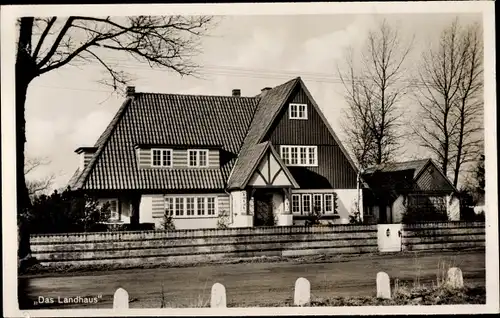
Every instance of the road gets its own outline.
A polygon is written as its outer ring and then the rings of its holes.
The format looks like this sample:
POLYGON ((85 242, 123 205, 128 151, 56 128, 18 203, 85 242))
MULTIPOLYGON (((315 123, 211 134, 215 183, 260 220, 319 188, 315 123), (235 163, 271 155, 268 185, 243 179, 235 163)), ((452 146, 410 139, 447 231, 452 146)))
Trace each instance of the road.
POLYGON ((53 298, 54 304, 37 304, 33 308, 112 308, 112 300, 115 289, 121 287, 129 291, 130 308, 159 308, 163 298, 165 307, 198 307, 209 304, 211 287, 216 282, 222 283, 226 288, 228 306, 267 306, 292 302, 295 280, 300 277, 305 277, 311 282, 311 296, 323 298, 342 296, 373 296, 376 291, 376 274, 380 271, 386 271, 391 278, 412 283, 417 279, 422 283, 436 282, 438 275, 443 275, 447 268, 455 266, 462 269, 465 283, 477 286, 485 286, 485 251, 469 251, 467 252, 450 252, 361 256, 351 259, 337 260, 321 263, 303 263, 294 261, 271 263, 246 263, 213 265, 177 268, 131 269, 86 273, 68 276, 38 277, 20 277, 20 283, 26 286, 25 293, 31 304, 40 297, 53 298), (65 297, 92 297, 102 295, 95 304, 58 304, 59 300, 64 301, 65 297))

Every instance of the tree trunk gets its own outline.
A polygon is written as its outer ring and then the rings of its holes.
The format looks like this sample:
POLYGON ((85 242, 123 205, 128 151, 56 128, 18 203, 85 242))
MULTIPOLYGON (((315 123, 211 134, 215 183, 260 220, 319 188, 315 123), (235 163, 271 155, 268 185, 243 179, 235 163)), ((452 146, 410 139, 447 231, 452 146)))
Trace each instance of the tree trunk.
POLYGON ((36 65, 31 56, 31 38, 34 18, 25 17, 20 20, 20 28, 15 69, 15 96, 16 100, 15 111, 16 135, 16 171, 17 209, 19 246, 18 247, 18 257, 22 259, 30 255, 29 228, 25 218, 31 206, 31 202, 29 196, 24 173, 24 168, 25 156, 24 152, 26 140, 25 104, 27 91, 29 84, 35 76, 36 72, 36 65))

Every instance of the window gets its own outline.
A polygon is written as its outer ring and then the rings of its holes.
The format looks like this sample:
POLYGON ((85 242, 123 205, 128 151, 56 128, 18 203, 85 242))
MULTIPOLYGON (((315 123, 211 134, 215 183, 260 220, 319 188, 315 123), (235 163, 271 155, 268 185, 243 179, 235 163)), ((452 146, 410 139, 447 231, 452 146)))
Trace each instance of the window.
POLYGON ((207 215, 215 215, 215 198, 213 197, 208 197, 207 200, 207 215))
POLYGON ((307 113, 307 104, 296 104, 292 103, 290 104, 289 113, 289 118, 292 119, 306 119, 308 118, 307 113))
POLYGON ((165 211, 168 215, 179 218, 204 217, 211 217, 216 216, 218 212, 217 203, 216 197, 212 196, 202 196, 190 195, 182 196, 170 195, 165 197, 165 211))
POLYGON ((193 215, 194 215, 195 209, 195 198, 193 197, 189 197, 187 198, 186 199, 186 215, 190 216, 193 215))
POLYGON ((166 197, 165 200, 165 211, 167 215, 172 216, 174 215, 174 199, 171 197, 166 197))
POLYGON ((176 216, 180 216, 184 215, 184 198, 180 197, 176 197, 175 200, 175 214, 176 216))
POLYGON ((323 195, 321 194, 314 194, 313 197, 313 205, 314 211, 319 211, 323 213, 324 215, 323 204, 323 195))
POLYGON ((332 213, 333 211, 333 195, 331 194, 325 194, 324 197, 324 213, 332 213))
POLYGON ((188 150, 188 166, 191 167, 206 167, 208 164, 208 151, 206 150, 188 150))
POLYGON ((306 215, 313 212, 317 209, 323 214, 338 214, 336 203, 336 193, 306 193, 300 194, 294 193, 296 194, 292 194, 292 213, 295 214, 306 215))
POLYGON ((301 212, 300 207, 300 198, 301 198, 299 194, 293 194, 292 197, 292 213, 299 213, 301 212))
POLYGON ((281 157, 286 165, 293 166, 318 166, 317 157, 317 146, 292 146, 284 145, 280 147, 281 157))
POLYGON ((290 162, 290 158, 289 147, 282 147, 281 150, 281 156, 283 161, 285 165, 288 165, 290 162))
POLYGON ((309 194, 303 194, 302 197, 302 212, 305 214, 309 214, 311 211, 311 195, 309 194))
POLYGON ((207 198, 200 197, 198 198, 197 199, 197 215, 205 215, 205 199, 207 198))
POLYGON ((152 159, 151 164, 154 167, 171 167, 172 165, 172 150, 170 149, 152 149, 151 152, 152 159))

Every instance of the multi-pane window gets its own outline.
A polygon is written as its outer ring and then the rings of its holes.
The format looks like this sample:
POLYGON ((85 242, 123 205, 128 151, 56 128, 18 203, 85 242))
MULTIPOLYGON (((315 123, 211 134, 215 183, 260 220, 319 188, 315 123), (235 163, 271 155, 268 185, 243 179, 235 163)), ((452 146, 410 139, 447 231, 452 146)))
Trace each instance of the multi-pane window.
POLYGON ((184 198, 182 197, 176 197, 175 200, 175 214, 176 216, 180 216, 184 215, 184 198))
POLYGON ((289 118, 292 119, 306 119, 308 118, 307 113, 307 104, 296 104, 292 103, 290 104, 289 113, 289 118))
POLYGON ((300 202, 301 196, 298 194, 293 194, 292 197, 292 213, 300 213, 301 211, 300 206, 301 208, 300 202))
POLYGON ((311 212, 311 195, 309 194, 303 194, 302 197, 302 212, 306 214, 307 214, 311 212))
POLYGON ((170 149, 152 149, 151 152, 152 159, 151 164, 154 167, 171 167, 172 165, 172 150, 170 149))
POLYGON ((283 145, 279 147, 281 152, 281 157, 286 165, 293 166, 318 166, 317 157, 317 146, 293 146, 283 145))
POLYGON ((195 198, 193 197, 187 197, 186 200, 186 214, 187 216, 191 216, 194 215, 195 209, 195 198))
POLYGON ((174 198, 170 197, 166 197, 165 200, 165 211, 167 215, 172 216, 174 215, 174 198))
POLYGON ((327 213, 332 213, 333 211, 333 194, 324 194, 324 212, 327 213))
POLYGON ((188 150, 188 166, 191 167, 206 167, 208 164, 208 151, 206 150, 188 150))
POLYGON ((207 200, 207 215, 215 215, 215 198, 213 197, 208 197, 207 200))
POLYGON ((323 213, 324 213, 323 208, 323 195, 321 194, 313 194, 313 211, 319 211, 323 213))
POLYGON ((304 193, 300 194, 296 193, 292 195, 292 213, 297 214, 308 214, 315 211, 318 211, 322 214, 338 214, 336 203, 336 193, 304 193))
POLYGON ((175 217, 196 217, 217 216, 217 204, 216 197, 210 196, 165 196, 165 210, 166 214, 175 217))

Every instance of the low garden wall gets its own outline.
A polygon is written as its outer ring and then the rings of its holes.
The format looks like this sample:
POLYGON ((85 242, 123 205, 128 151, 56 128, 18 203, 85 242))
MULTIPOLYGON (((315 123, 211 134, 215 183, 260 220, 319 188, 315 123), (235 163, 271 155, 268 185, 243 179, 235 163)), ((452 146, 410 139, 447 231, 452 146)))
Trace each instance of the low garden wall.
POLYGON ((457 249, 485 247, 485 222, 433 222, 431 223, 408 224, 403 225, 402 238, 402 251, 432 250, 457 249))
POLYGON ((337 225, 325 227, 284 226, 272 227, 161 231, 129 231, 32 235, 31 242, 32 255, 43 265, 80 265, 121 263, 126 264, 139 264, 149 262, 191 262, 213 260, 232 257, 273 256, 296 256, 318 254, 345 254, 377 252, 377 225, 337 225))

